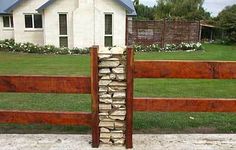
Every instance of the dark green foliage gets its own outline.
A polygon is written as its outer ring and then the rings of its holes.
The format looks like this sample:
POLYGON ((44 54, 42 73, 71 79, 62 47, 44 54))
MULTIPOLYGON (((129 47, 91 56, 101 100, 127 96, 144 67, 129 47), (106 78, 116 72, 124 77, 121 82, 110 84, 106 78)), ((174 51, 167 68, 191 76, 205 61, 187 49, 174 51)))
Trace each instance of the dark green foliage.
POLYGON ((196 20, 203 20, 210 19, 210 13, 206 11, 203 7, 204 0, 157 0, 157 6, 154 7, 155 15, 155 19, 162 19, 166 18, 169 19, 177 19, 196 20))
POLYGON ((138 15, 137 16, 135 19, 138 20, 153 20, 155 19, 154 15, 155 13, 155 9, 153 7, 149 7, 142 4, 137 4, 139 5, 135 5, 135 9, 136 9, 138 15))
POLYGON ((226 40, 233 43, 236 43, 236 3, 235 5, 229 6, 228 6, 218 15, 217 20, 218 23, 220 27, 222 27, 227 33, 226 40))

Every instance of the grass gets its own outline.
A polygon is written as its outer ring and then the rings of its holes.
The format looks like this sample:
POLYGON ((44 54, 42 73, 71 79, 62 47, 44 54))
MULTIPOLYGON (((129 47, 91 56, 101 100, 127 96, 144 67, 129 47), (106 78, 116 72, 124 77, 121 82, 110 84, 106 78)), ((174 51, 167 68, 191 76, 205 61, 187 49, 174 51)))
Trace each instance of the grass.
MULTIPOLYGON (((178 133, 189 132, 193 133, 197 132, 224 133, 236 133, 236 113, 227 114, 229 113, 135 113, 134 118, 134 124, 135 132, 154 133, 178 133)), ((69 76, 84 75, 88 76, 90 71, 89 59, 89 55, 71 56, 39 55, 31 54, 21 54, 0 52, 0 75, 64 75, 69 76)), ((191 97, 214 98, 236 98, 236 80, 205 80, 153 79, 139 79, 135 81, 135 96, 144 97, 191 97)), ((90 111, 90 95, 38 94, 18 94, 2 93, 0 101, 0 109, 40 110, 61 111, 90 111)), ((204 46, 206 50, 204 51, 193 52, 155 53, 136 53, 135 59, 148 60, 205 60, 225 60, 236 61, 236 46, 227 46, 208 44, 204 46)), ((18 125, 6 125, 4 124, 0 126, 0 133, 74 133, 88 132, 88 128, 74 127, 39 125, 26 126, 18 125)))

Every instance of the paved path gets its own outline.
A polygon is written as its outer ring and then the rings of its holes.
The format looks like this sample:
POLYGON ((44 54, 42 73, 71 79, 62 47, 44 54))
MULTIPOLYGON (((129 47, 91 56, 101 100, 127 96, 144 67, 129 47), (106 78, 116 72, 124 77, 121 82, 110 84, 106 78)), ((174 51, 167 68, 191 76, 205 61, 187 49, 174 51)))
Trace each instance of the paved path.
MULTIPOLYGON (((208 135, 197 134, 187 135, 189 134, 169 135, 147 135, 141 134, 143 135, 134 135, 134 150, 236 150, 236 134, 232 134, 228 135, 222 134, 221 135, 217 134, 208 135)), ((2 134, 0 137, 0 150, 92 150, 90 143, 91 139, 91 135, 10 135, 2 134)), ((97 150, 109 150, 113 149, 118 150, 122 150, 125 148, 120 147, 118 148, 103 146, 97 150)))

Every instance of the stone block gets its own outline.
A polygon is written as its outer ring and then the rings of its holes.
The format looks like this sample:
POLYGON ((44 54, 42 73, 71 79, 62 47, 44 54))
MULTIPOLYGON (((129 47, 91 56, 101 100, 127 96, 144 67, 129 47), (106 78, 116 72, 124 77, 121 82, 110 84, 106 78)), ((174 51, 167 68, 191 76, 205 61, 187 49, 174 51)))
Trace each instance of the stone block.
POLYGON ((111 137, 111 133, 100 133, 100 138, 105 139, 110 139, 111 137))
POLYGON ((116 78, 118 81, 122 81, 126 79, 126 75, 122 74, 118 74, 117 73, 116 78))
POLYGON ((108 103, 112 103, 112 99, 107 98, 105 99, 101 99, 100 97, 99 102, 100 102, 108 104, 108 103))
POLYGON ((126 98, 126 92, 115 92, 113 96, 113 98, 126 98))
POLYGON ((110 110, 112 108, 111 104, 99 104, 99 109, 104 110, 110 110))
POLYGON ((124 110, 116 110, 112 112, 110 112, 110 115, 115 116, 125 116, 126 115, 126 111, 124 110))
POLYGON ((125 126, 125 122, 123 121, 115 121, 115 128, 123 128, 125 126))
POLYGON ((100 80, 99 82, 99 86, 105 86, 109 85, 112 81, 110 80, 100 80))
POLYGON ((113 73, 118 74, 124 74, 125 72, 125 68, 119 67, 115 68, 113 68, 112 71, 113 73))
POLYGON ((117 120, 121 120, 121 121, 125 120, 125 117, 127 116, 116 116, 110 115, 109 117, 112 119, 117 120))
POLYGON ((102 61, 99 65, 99 67, 112 68, 118 67, 120 63, 120 61, 102 61))
POLYGON ((99 126, 100 127, 104 127, 110 129, 114 129, 114 122, 106 122, 100 121, 99 126))
POLYGON ((111 94, 104 94, 102 95, 98 96, 102 99, 111 99, 111 94))
POLYGON ((126 82, 120 82, 114 81, 110 83, 109 86, 116 86, 114 87, 122 86, 126 86, 127 85, 126 82))
POLYGON ((107 128, 100 128, 100 131, 103 133, 110 133, 110 130, 107 128))
POLYGON ((101 74, 107 74, 111 73, 111 70, 107 68, 102 68, 104 69, 100 69, 99 72, 101 74))

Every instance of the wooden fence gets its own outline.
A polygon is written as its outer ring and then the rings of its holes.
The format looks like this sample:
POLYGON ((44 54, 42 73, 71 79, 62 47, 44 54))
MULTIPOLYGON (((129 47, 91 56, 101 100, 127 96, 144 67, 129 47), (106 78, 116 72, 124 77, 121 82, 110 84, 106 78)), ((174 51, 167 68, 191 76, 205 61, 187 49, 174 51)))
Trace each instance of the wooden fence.
POLYGON ((127 22, 127 45, 139 44, 146 45, 150 45, 154 43, 157 43, 163 47, 166 44, 178 44, 182 42, 190 43, 191 42, 198 42, 200 39, 200 22, 192 21, 179 21, 175 20, 171 21, 167 20, 144 21, 143 21, 129 20, 127 22))
POLYGON ((133 49, 128 49, 127 74, 128 85, 127 94, 127 107, 129 111, 127 111, 127 119, 126 148, 132 148, 132 127, 133 111, 158 112, 236 112, 236 99, 230 99, 198 98, 139 98, 133 97, 133 84, 134 78, 169 78, 192 79, 236 79, 236 61, 134 61, 133 53, 133 49))
POLYGON ((92 128, 92 147, 99 147, 99 130, 98 123, 99 125, 98 110, 98 67, 97 48, 95 47, 91 49, 91 69, 92 67, 91 77, 69 77, 35 76, 0 76, 0 92, 40 93, 66 93, 87 94, 91 94, 92 102, 92 113, 82 112, 57 112, 35 111, 24 111, 4 110, 0 110, 0 123, 5 123, 28 124, 37 124, 64 125, 78 125, 87 126, 92 128))
MULTIPOLYGON (((133 112, 136 111, 159 112, 236 112, 236 99, 191 98, 134 98, 133 94, 134 78, 170 78, 203 79, 236 79, 236 62, 232 61, 134 61, 134 53, 132 49, 128 47, 127 54, 127 66, 126 64, 127 75, 126 116, 126 128, 125 135, 127 148, 133 148, 132 140, 133 128, 132 130, 133 120, 133 112)), ((51 112, 29 111, 22 111, 0 110, 0 123, 34 124, 34 123, 57 125, 80 125, 92 127, 92 147, 98 147, 100 142, 99 124, 98 87, 98 48, 96 47, 91 48, 91 77, 63 77, 29 76, 0 76, 0 92, 43 93, 64 93, 91 94, 92 102, 92 113, 80 112, 51 112)))

